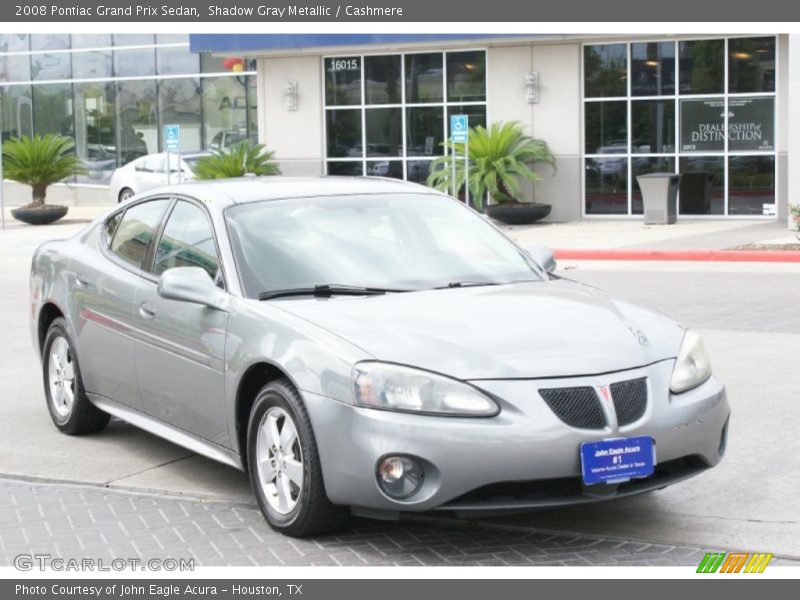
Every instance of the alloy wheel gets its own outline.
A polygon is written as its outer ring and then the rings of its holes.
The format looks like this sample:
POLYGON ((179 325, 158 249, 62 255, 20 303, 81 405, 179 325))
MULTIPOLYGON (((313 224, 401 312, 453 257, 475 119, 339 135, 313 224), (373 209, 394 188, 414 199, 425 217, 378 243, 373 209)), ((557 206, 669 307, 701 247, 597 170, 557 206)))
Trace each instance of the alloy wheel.
POLYGON ((48 378, 51 402, 54 410, 60 419, 68 419, 72 412, 75 400, 75 368, 71 350, 67 341, 63 336, 57 336, 51 344, 48 360, 48 378))
POLYGON ((295 424, 289 414, 280 407, 272 407, 264 415, 258 429, 256 450, 258 478, 265 497, 271 508, 281 515, 286 515, 292 512, 300 500, 303 488, 304 470, 302 449, 295 424))

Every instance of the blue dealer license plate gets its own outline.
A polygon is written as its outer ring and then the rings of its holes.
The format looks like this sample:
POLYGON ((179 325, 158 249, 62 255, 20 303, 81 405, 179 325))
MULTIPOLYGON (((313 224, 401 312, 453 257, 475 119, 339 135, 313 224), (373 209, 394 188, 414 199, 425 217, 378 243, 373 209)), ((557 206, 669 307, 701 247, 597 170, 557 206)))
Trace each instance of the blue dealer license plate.
POLYGON ((627 481, 634 478, 644 478, 653 474, 655 462, 655 446, 652 438, 648 436, 611 439, 581 444, 581 457, 583 481, 587 486, 602 483, 617 483, 627 481))

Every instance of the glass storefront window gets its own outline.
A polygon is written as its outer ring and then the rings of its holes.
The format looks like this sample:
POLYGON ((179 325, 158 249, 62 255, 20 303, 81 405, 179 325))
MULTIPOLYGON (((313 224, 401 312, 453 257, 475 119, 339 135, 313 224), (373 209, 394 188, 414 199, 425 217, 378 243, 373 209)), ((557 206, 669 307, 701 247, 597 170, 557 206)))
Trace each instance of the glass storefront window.
POLYGON ((156 34, 156 44, 181 43, 189 43, 189 34, 156 34))
POLYGON ((642 42, 614 45, 593 45, 584 47, 585 96, 584 101, 585 214, 642 214, 642 200, 636 176, 657 171, 680 172, 679 213, 685 215, 774 215, 776 131, 775 65, 776 37, 761 37, 642 42), (614 52, 620 65, 626 52, 630 54, 629 91, 611 81, 625 81, 625 74, 610 68, 614 52), (676 53, 678 57, 678 86, 674 80, 676 53), (629 211, 621 200, 627 186, 629 211))
POLYGON ((447 96, 448 102, 484 102, 486 98, 486 76, 485 67, 486 55, 484 51, 473 51, 469 52, 450 52, 446 53, 447 67, 447 96))
POLYGON ((143 49, 119 50, 115 49, 113 53, 114 57, 114 61, 115 75, 119 77, 146 77, 155 75, 155 52, 154 48, 143 48, 143 49))
POLYGON ((354 109, 327 110, 326 117, 327 156, 331 158, 349 157, 353 158, 362 156, 362 140, 361 111, 354 109))
POLYGON ((329 161, 327 164, 327 171, 328 175, 349 176, 359 176, 363 175, 363 166, 361 161, 329 161))
POLYGON ((771 151, 775 150, 774 131, 774 99, 770 97, 757 97, 753 98, 741 97, 729 98, 728 106, 729 123, 728 127, 729 151, 771 151))
POLYGON ((675 91, 675 42, 663 42, 659 43, 631 43, 631 92, 633 96, 650 96, 673 95, 675 91))
POLYGON ((195 152, 202 149, 201 125, 202 121, 200 80, 196 78, 187 78, 185 79, 170 79, 160 80, 158 84, 158 107, 162 124, 177 124, 181 126, 181 152, 195 152))
POLYGON ((0 131, 0 137, 3 141, 14 137, 33 136, 33 115, 32 94, 31 85, 17 85, 0 87, 0 123, 3 127, 0 131))
POLYGON ((27 34, 0 34, 0 52, 24 52, 30 50, 30 36, 27 34))
POLYGON ((761 38, 735 38, 729 40, 729 56, 728 79, 730 93, 742 93, 775 92, 775 37, 763 37, 761 38))
POLYGON ((45 84, 32 86, 34 134, 41 135, 52 133, 71 136, 73 125, 73 104, 71 84, 45 84))
POLYGON ((32 34, 30 37, 30 49, 33 51, 56 50, 62 50, 70 48, 70 34, 32 34))
POLYGON ((682 175, 679 197, 679 213, 683 215, 723 215, 725 211, 725 159, 721 156, 686 156, 679 159, 679 171, 682 175))
POLYGON ((157 72, 161 75, 196 75, 199 71, 199 54, 190 52, 189 46, 179 46, 177 47, 158 47, 156 51, 157 63, 157 72))
POLYGON ((405 56, 406 103, 428 103, 441 102, 443 98, 443 58, 441 53, 432 53, 428 54, 410 54, 405 56))
POLYGON ((449 117, 453 114, 468 114, 470 126, 486 125, 486 110, 485 51, 442 51, 406 54, 328 57, 324 59, 326 142, 326 173, 333 174, 385 176, 424 182, 429 171, 431 159, 443 155, 449 117))
POLYGON ((685 41, 679 42, 680 66, 680 94, 716 94, 724 92, 725 82, 724 78, 725 62, 724 50, 725 42, 721 39, 685 41))
POLYGON ((8 55, 6 56, 0 56, 0 81, 6 82, 31 81, 30 60, 30 55, 8 55))
POLYGON ((35 81, 43 81, 50 80, 54 81, 67 80, 71 79, 71 55, 68 53, 43 53, 30 55, 31 63, 31 78, 35 81))
POLYGON ((380 109, 368 109, 365 116, 366 128, 366 157, 385 156, 402 156, 402 108, 382 108, 380 109))
POLYGON ((156 82, 152 80, 137 80, 117 82, 117 92, 119 151, 119 163, 123 165, 141 156, 158 152, 159 144, 158 110, 156 82))
POLYGON ((442 107, 416 107, 407 109, 406 124, 406 151, 408 156, 437 156, 443 153, 444 112, 442 107))
POLYGON ((605 102, 586 102, 585 107, 585 154, 612 154, 627 153, 628 149, 627 132, 627 103, 623 101, 609 101, 605 102))
POLYGON ((656 154, 670 153, 675 151, 675 129, 674 100, 636 100, 631 103, 631 147, 632 153, 656 154))
POLYGON ((104 50, 102 51, 79 52, 72 55, 72 69, 73 77, 77 79, 102 78, 108 78, 112 76, 112 54, 111 50, 104 50))
POLYGON ((106 48, 112 46, 112 38, 111 34, 71 34, 71 48, 75 49, 82 48, 106 48))
POLYGON ((627 48, 625 44, 611 44, 609 45, 593 45, 584 47, 584 85, 585 97, 589 98, 606 97, 621 97, 627 95, 627 48))
POLYGON ((725 140, 724 119, 725 104, 724 99, 701 100, 681 100, 680 106, 681 114, 681 153, 695 152, 724 151, 725 140))
POLYGON ((202 78, 203 96, 202 100, 204 117, 203 121, 205 146, 212 149, 230 148, 232 145, 248 139, 247 118, 247 86, 246 77, 242 75, 234 77, 229 76, 202 78))
POLYGON ((127 46, 150 45, 154 43, 154 34, 113 34, 113 46, 127 46))
POLYGON ((78 182, 107 183, 113 171, 117 166, 117 136, 115 102, 115 89, 112 82, 105 83, 77 83, 73 85, 74 103, 74 130, 70 132, 75 142, 75 152, 89 172, 78 178, 78 182))
POLYGON ((325 58, 325 93, 327 106, 341 106, 361 104, 361 59, 357 57, 350 57, 325 58))
POLYGON ((728 209, 730 215, 761 215, 774 214, 775 194, 775 156, 730 156, 728 160, 728 209))
POLYGON ((399 160, 385 161, 367 161, 366 166, 366 176, 387 177, 399 179, 403 179, 403 163, 399 160))
POLYGON ((585 174, 586 198, 586 213, 594 215, 603 214, 628 214, 628 187, 627 183, 628 171, 628 158, 624 157, 586 159, 585 174))
POLYGON ((631 210, 632 214, 643 214, 643 203, 641 190, 637 178, 638 176, 653 173, 675 173, 675 161, 674 157, 644 157, 636 156, 631 158, 632 203, 631 210))
POLYGON ((401 102, 401 93, 400 56, 391 55, 389 56, 369 56, 364 58, 364 70, 365 104, 395 104, 401 102))

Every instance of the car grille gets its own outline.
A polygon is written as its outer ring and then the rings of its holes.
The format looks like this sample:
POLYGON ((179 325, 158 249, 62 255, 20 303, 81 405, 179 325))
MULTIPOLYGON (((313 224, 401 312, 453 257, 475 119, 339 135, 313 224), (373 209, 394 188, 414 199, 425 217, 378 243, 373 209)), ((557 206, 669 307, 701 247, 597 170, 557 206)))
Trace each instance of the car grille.
POLYGON ((602 429, 606 424, 606 420, 595 390, 591 387, 564 388, 540 389, 539 392, 552 411, 565 423, 576 428, 595 429, 602 429))
POLYGON ((618 425, 627 425, 640 419, 644 414, 646 409, 648 396, 646 378, 635 379, 611 384, 610 389, 617 417, 618 425))

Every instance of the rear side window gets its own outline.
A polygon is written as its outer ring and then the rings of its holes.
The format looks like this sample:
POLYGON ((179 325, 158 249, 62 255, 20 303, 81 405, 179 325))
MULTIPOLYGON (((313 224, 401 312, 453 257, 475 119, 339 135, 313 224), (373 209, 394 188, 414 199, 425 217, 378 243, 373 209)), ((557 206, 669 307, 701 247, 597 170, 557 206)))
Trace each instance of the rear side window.
POLYGON ((112 239, 122 217, 123 213, 121 210, 109 218, 106 222, 104 226, 106 243, 110 243, 112 239))
POLYGON ((203 209, 189 202, 179 201, 173 210, 166 223, 157 248, 153 272, 159 276, 167 270, 172 268, 190 266, 203 268, 215 282, 220 282, 219 271, 219 262, 216 250, 213 231, 203 209))
POLYGON ((163 214, 170 202, 169 198, 144 202, 128 208, 116 229, 110 248, 111 252, 126 262, 138 268, 143 269, 148 249, 163 214))

